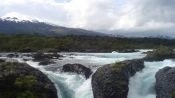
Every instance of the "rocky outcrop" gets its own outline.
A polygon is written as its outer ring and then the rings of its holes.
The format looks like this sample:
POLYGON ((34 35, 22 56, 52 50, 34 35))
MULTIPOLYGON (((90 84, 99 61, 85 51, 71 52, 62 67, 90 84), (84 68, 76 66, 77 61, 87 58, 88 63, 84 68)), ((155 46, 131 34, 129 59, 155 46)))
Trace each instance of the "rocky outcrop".
POLYGON ((157 72, 155 78, 156 76, 156 87, 155 85, 156 92, 156 96, 157 94, 156 98, 175 98, 175 68, 168 67, 164 67, 166 68, 161 69, 157 72))
POLYGON ((14 62, 1 62, 0 65, 0 97, 3 98, 58 98, 57 95, 57 91, 53 83, 49 80, 47 76, 46 76, 41 72, 33 68, 26 64, 14 62))
POLYGON ((34 50, 28 47, 18 50, 20 52, 27 53, 35 51, 34 50))
POLYGON ((38 64, 43 65, 47 65, 51 63, 55 63, 50 59, 59 59, 61 56, 62 58, 62 56, 56 53, 51 53, 47 54, 42 52, 37 52, 39 53, 35 53, 33 56, 35 62, 36 61, 41 62, 38 64))
POLYGON ((129 90, 128 86, 129 82, 129 78, 135 74, 138 71, 142 70, 144 68, 144 64, 143 60, 128 60, 126 61, 125 61, 109 65, 106 65, 98 69, 92 77, 92 86, 94 97, 95 98, 127 98, 128 90, 129 90))
POLYGON ((47 48, 39 51, 42 51, 40 52, 49 53, 56 53, 60 50, 53 48, 47 48))
POLYGON ((65 72, 74 72, 75 73, 84 75, 86 78, 87 80, 89 78, 92 73, 91 69, 84 66, 80 64, 67 64, 63 66, 62 71, 65 72))
POLYGON ((152 51, 150 51, 148 52, 146 58, 145 56, 144 60, 149 61, 162 61, 166 59, 168 59, 175 58, 175 54, 174 50, 168 47, 163 46, 159 47, 159 48, 152 51))
POLYGON ((138 52, 138 50, 134 49, 121 49, 117 50, 117 52, 122 53, 127 53, 138 52))
POLYGON ((54 61, 53 61, 49 59, 45 59, 41 61, 40 60, 39 65, 43 65, 54 64, 54 61))
POLYGON ((1 60, 0 58, 0 63, 2 63, 6 61, 2 59, 1 60))
POLYGON ((58 59, 59 57, 63 57, 62 56, 56 53, 51 53, 47 54, 42 52, 37 52, 37 53, 33 55, 34 60, 37 61, 41 61, 45 59, 58 59))
POLYGON ((7 57, 11 58, 15 58, 20 56, 16 53, 10 53, 12 54, 8 54, 7 57))

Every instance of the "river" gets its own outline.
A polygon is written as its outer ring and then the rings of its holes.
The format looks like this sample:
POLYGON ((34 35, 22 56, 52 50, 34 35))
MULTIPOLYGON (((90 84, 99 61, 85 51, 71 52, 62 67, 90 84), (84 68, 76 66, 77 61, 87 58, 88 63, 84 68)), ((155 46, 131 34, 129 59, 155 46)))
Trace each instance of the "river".
MULTIPOLYGON (((62 65, 70 63, 70 64, 77 63, 78 63, 90 68, 95 72, 98 68, 106 64, 108 64, 126 60, 143 58, 146 54, 142 53, 150 50, 140 50, 140 52, 128 53, 119 53, 115 52, 111 53, 59 53, 64 56, 63 58, 56 60, 55 59, 56 64, 51 64, 47 66, 42 66, 37 62, 33 62, 32 60, 26 61, 25 61, 21 58, 16 58, 18 61, 27 63, 31 66, 40 70, 44 73, 52 80, 56 87, 58 92, 58 97, 61 98, 93 98, 93 94, 91 84, 91 76, 87 81, 84 77, 84 76, 72 73, 66 73, 61 71, 62 65)), ((145 63, 145 67, 142 71, 138 72, 132 77, 130 78, 129 85, 129 89, 128 98, 156 98, 156 95, 154 90, 155 78, 155 73, 160 69, 166 66, 171 66, 175 65, 175 62, 172 60, 163 60, 165 61, 153 62, 143 62, 145 63)))

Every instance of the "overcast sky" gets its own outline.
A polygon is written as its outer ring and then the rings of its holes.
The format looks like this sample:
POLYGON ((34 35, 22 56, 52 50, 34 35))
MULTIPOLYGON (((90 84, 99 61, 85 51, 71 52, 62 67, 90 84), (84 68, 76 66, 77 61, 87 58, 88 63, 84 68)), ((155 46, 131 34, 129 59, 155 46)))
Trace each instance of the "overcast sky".
POLYGON ((63 26, 81 28, 93 30, 119 31, 122 32, 158 32, 166 34, 174 34, 175 30, 175 0, 0 0, 0 17, 16 17, 24 19, 37 19, 41 21, 45 21, 59 25, 63 26))

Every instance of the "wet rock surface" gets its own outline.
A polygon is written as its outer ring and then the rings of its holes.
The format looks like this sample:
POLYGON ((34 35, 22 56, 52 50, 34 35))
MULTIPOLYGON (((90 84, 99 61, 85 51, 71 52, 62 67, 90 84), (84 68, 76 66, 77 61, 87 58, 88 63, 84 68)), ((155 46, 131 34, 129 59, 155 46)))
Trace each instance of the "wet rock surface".
POLYGON ((11 58, 18 57, 20 56, 16 53, 10 53, 12 54, 8 54, 7 57, 11 58))
POLYGON ((127 53, 138 52, 138 50, 134 49, 121 49, 117 50, 117 52, 122 53, 127 53))
POLYGON ((67 64, 63 66, 62 71, 65 72, 74 72, 75 73, 84 75, 86 78, 86 79, 89 78, 92 73, 91 69, 84 66, 80 64, 67 64))
POLYGON ((156 73, 156 85, 155 87, 157 96, 155 97, 158 98, 175 98, 175 68, 170 67, 166 67, 161 69, 156 73))
POLYGON ((33 56, 34 59, 32 60, 40 62, 39 64, 42 65, 46 65, 54 63, 52 59, 59 59, 60 57, 64 57, 63 56, 56 53, 46 53, 48 54, 41 52, 37 52, 39 53, 35 53, 33 56))
POLYGON ((57 91, 54 85, 48 78, 48 77, 38 70, 33 68, 27 64, 14 62, 1 62, 1 59, 0 61, 0 98, 58 98, 57 95, 57 91))
POLYGON ((98 69, 92 77, 92 88, 94 96, 94 98, 127 98, 128 90, 129 90, 128 86, 129 82, 129 78, 135 74, 138 71, 142 70, 144 68, 144 64, 143 60, 128 60, 126 61, 125 61, 109 65, 106 65, 98 69))

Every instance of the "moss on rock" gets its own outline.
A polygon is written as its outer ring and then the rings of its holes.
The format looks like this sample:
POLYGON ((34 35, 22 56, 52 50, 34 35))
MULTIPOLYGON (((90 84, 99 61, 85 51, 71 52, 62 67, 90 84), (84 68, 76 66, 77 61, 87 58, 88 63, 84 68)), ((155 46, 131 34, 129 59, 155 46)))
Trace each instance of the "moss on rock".
POLYGON ((126 60, 128 61, 119 62, 114 64, 106 65, 98 69, 92 77, 92 87, 94 95, 94 98, 127 98, 128 88, 129 90, 128 85, 130 76, 133 76, 136 72, 141 70, 144 66, 143 60, 126 60))
POLYGON ((15 86, 19 87, 20 88, 28 88, 29 89, 35 86, 38 82, 35 76, 31 75, 27 75, 23 77, 19 77, 15 79, 15 86))
POLYGON ((28 65, 23 63, 9 62, 2 62, 4 63, 0 63, 0 98, 58 98, 57 95, 57 91, 53 83, 49 80, 47 76, 46 76, 41 72, 40 71, 33 68, 28 65), (47 88, 46 86, 47 84, 47 88))
POLYGON ((171 98, 175 98, 175 91, 173 91, 171 95, 173 97, 171 98))

